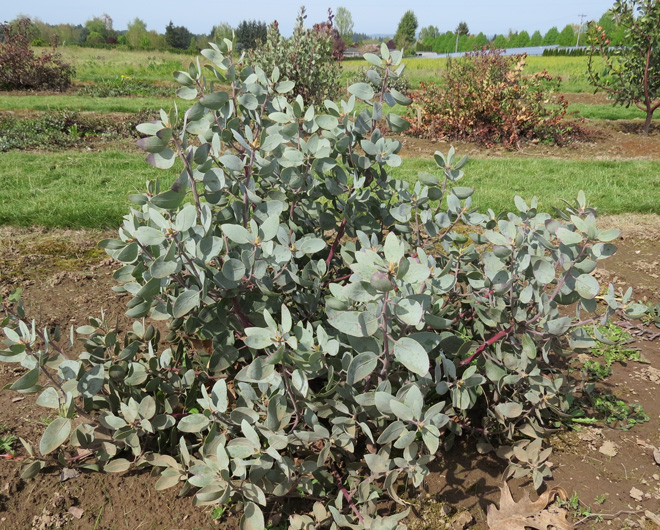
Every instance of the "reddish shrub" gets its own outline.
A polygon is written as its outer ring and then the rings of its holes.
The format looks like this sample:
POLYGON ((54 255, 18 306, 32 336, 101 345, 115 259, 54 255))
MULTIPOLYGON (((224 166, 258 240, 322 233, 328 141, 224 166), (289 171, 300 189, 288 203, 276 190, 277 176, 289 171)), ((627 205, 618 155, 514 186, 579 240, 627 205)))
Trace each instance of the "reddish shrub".
POLYGON ((552 107, 547 106, 550 92, 559 87, 559 80, 548 75, 545 71, 530 75, 523 74, 526 55, 504 56, 500 51, 486 48, 457 59, 450 59, 441 83, 421 84, 421 88, 413 97, 415 104, 410 111, 411 122, 417 124, 410 129, 410 134, 428 138, 447 137, 472 141, 489 146, 496 144, 514 147, 524 140, 537 140, 560 144, 567 143, 579 129, 578 125, 563 121, 568 104, 563 97, 556 98, 552 107), (415 107, 421 108, 421 120, 416 120, 415 107))
POLYGON ((75 74, 74 67, 61 61, 59 54, 45 53, 37 57, 30 46, 29 30, 31 23, 26 17, 11 24, 5 23, 0 27, 4 42, 0 42, 0 90, 24 90, 41 89, 61 91, 66 90, 71 84, 72 78, 75 74))

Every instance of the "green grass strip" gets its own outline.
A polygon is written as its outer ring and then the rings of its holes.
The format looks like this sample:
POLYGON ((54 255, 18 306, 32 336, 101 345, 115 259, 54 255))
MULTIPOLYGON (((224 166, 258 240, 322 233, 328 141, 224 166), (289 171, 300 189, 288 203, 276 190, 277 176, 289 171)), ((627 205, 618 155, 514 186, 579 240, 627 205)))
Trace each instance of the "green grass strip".
MULTIPOLYGON (((473 205, 484 211, 489 207, 496 212, 515 210, 513 198, 516 194, 528 201, 534 196, 539 197, 539 211, 552 211, 552 206, 562 206, 561 198, 573 202, 580 189, 584 190, 590 205, 596 207, 601 214, 638 213, 660 213, 660 161, 617 160, 607 161, 583 160, 560 160, 541 158, 523 158, 505 157, 493 159, 474 158, 470 160, 464 170, 466 176, 455 184, 474 188, 473 205)), ((422 170, 439 176, 439 170, 432 160, 413 158, 404 160, 402 166, 392 173, 410 182, 416 181, 418 172, 422 170)))
MULTIPOLYGON (((169 171, 157 170, 145 163, 142 153, 111 152, 69 152, 52 153, 7 152, 0 156, 0 224, 21 226, 80 227, 102 228, 118 226, 129 207, 128 194, 143 190, 146 179, 161 178, 164 187, 172 183, 179 171, 178 166, 169 171)), ((561 197, 571 201, 583 188, 591 205, 598 207, 601 213, 660 213, 660 161, 583 161, 504 157, 495 159, 472 159, 465 168, 466 176, 456 185, 474 187, 473 203, 483 211, 490 207, 496 212, 514 209, 513 198, 516 194, 528 200, 537 195, 540 211, 550 211, 552 206, 561 206, 561 197)), ((438 174, 438 168, 430 158, 405 158, 402 166, 393 171, 396 176, 414 183, 420 170, 438 174)))
POLYGON ((61 110, 82 111, 91 111, 100 113, 115 112, 135 113, 144 110, 158 110, 162 108, 167 110, 173 108, 175 100, 178 109, 187 109, 194 103, 176 98, 142 97, 125 97, 103 98, 84 96, 54 95, 40 95, 16 96, 0 94, 0 109, 11 110, 57 111, 61 110))
POLYGON ((121 222, 122 216, 129 211, 128 194, 144 190, 146 180, 160 178, 164 185, 175 181, 177 171, 164 171, 153 168, 146 163, 142 154, 117 151, 101 152, 70 152, 40 153, 8 152, 0 155, 0 224, 23 226, 37 225, 50 227, 97 228, 117 227, 121 222))

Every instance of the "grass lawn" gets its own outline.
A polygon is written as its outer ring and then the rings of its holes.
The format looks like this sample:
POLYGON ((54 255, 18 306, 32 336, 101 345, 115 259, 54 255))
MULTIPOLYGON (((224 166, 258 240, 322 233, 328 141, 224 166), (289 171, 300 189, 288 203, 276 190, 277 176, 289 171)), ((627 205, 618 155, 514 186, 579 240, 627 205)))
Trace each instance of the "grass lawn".
MULTIPOLYGON (((186 69, 188 64, 195 60, 196 56, 159 51, 134 51, 114 49, 99 49, 70 46, 64 46, 57 49, 63 60, 76 68, 76 81, 83 82, 97 82, 105 80, 118 78, 122 75, 133 77, 143 81, 162 82, 169 82, 173 81, 172 73, 177 70, 186 69)), ((36 48, 38 56, 42 50, 50 52, 50 48, 36 48)))
MULTIPOLYGON (((530 74, 545 70, 551 75, 561 77, 562 81, 561 90, 569 92, 581 92, 594 90, 589 82, 586 74, 587 68, 587 57, 530 57, 526 59, 525 72, 530 74)), ((403 59, 406 66, 405 75, 413 88, 418 88, 420 82, 437 82, 446 66, 446 58, 409 58, 403 59)), ((360 67, 367 69, 369 63, 365 60, 351 60, 342 62, 342 73, 343 87, 347 80, 351 80, 360 67)))
POLYGON ((0 93, 0 109, 7 110, 24 110, 47 111, 69 110, 76 111, 89 111, 101 113, 116 112, 134 113, 143 110, 156 110, 173 108, 175 100, 178 108, 183 109, 189 108, 194 102, 186 101, 178 98, 173 94, 172 98, 152 97, 111 97, 103 98, 86 96, 64 95, 9 95, 5 93, 0 93))
MULTIPOLYGON (((129 207, 127 194, 143 190, 146 179, 161 178, 163 185, 169 185, 178 175, 178 166, 169 171, 156 170, 145 162, 141 153, 128 153, 120 151, 96 152, 69 151, 53 153, 6 152, 0 159, 0 224, 23 226, 39 225, 43 226, 104 228, 118 226, 129 207)), ((457 185, 475 187, 474 204, 484 211, 488 208, 498 211, 513 208, 513 196, 517 194, 528 200, 535 195, 540 198, 540 209, 548 211, 555 205, 560 205, 560 198, 573 199, 582 188, 589 201, 603 213, 660 213, 660 162, 638 161, 585 161, 506 158, 473 159, 466 167, 466 176, 457 185)), ((411 182, 415 181, 418 171, 438 172, 433 159, 407 158, 394 174, 411 182)))
MULTIPOLYGON (((576 113, 578 117, 597 120, 646 119, 646 113, 633 105, 629 107, 598 104, 571 104, 568 108, 568 114, 576 113)), ((656 123, 660 118, 660 114, 656 113, 654 120, 656 123)))
MULTIPOLYGON (((514 210, 513 196, 518 195, 527 200, 535 196, 539 198, 539 210, 551 212, 553 206, 562 206, 561 198, 573 202, 580 189, 584 190, 590 205, 598 208, 600 214, 639 213, 651 213, 660 214, 660 161, 644 161, 558 160, 554 159, 501 157, 503 158, 472 158, 464 169, 466 176, 455 185, 476 188, 472 203, 482 211, 491 208, 496 212, 514 210)), ((438 174, 438 168, 431 159, 404 159, 402 166, 393 172, 398 177, 410 181, 416 180, 419 170, 438 174)))
POLYGON ((89 152, 28 153, 12 151, 0 155, 0 224, 23 226, 37 225, 79 228, 84 227, 96 228, 117 227, 131 204, 127 199, 128 194, 143 190, 147 179, 161 178, 163 184, 169 184, 175 180, 177 172, 157 170, 146 163, 141 153, 129 153, 121 151, 89 152))

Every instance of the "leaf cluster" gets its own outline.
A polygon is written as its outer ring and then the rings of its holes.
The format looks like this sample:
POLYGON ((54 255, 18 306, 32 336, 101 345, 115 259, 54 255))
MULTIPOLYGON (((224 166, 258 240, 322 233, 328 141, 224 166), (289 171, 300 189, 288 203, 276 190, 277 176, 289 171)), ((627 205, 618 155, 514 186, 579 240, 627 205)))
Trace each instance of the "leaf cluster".
POLYGON ((559 87, 559 80, 551 77, 545 71, 529 75, 524 74, 525 56, 503 56, 502 51, 486 48, 457 59, 449 59, 441 83, 422 84, 419 93, 414 96, 415 106, 421 109, 421 121, 411 129, 410 134, 427 138, 446 137, 472 141, 488 146, 500 144, 513 149, 524 141, 540 141, 561 144, 568 143, 580 130, 576 124, 564 121, 568 103, 560 96, 552 107, 547 104, 552 91, 559 87))

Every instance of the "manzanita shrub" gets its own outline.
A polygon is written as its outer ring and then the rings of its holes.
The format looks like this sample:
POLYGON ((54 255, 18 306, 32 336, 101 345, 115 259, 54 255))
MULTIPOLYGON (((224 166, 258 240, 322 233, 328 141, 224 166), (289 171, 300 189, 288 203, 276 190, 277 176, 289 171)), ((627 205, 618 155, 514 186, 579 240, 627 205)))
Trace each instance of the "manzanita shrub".
POLYGON ((306 12, 303 5, 298 15, 292 36, 288 39, 281 35, 277 20, 269 26, 266 41, 248 53, 248 63, 259 67, 269 73, 277 67, 282 77, 294 82, 294 88, 284 95, 290 100, 300 94, 308 104, 322 105, 326 99, 336 99, 341 93, 340 75, 341 71, 340 63, 345 45, 338 32, 333 26, 333 14, 329 11, 328 22, 316 24, 311 28, 305 28, 306 12))
POLYGON ((568 104, 562 96, 556 96, 553 107, 548 104, 553 92, 559 87, 560 78, 553 78, 543 71, 528 75, 524 71, 526 55, 504 56, 502 51, 486 47, 481 50, 466 54, 463 58, 448 59, 446 69, 439 83, 422 83, 414 98, 417 109, 421 110, 421 119, 409 132, 413 135, 428 138, 446 137, 476 142, 487 146, 502 145, 509 148, 516 148, 523 142, 532 140, 561 145, 567 144, 582 133, 578 124, 564 120, 568 104))
MULTIPOLYGON (((229 40, 201 52, 210 65, 175 73, 179 97, 197 102, 181 117, 175 112, 138 127, 149 164, 164 169, 179 163, 181 175, 169 190, 150 180, 145 193, 130 196, 134 204, 116 238, 100 243, 122 265, 115 274, 120 291, 131 294, 127 315, 136 321, 123 337, 101 316, 76 330, 85 351, 71 356, 58 334, 25 323, 21 311, 4 321, 5 347, 0 360, 21 363, 28 371, 10 387, 22 393, 40 392, 37 404, 57 410, 60 416, 47 427, 37 449, 24 442, 29 455, 22 476, 33 477, 45 464, 44 458, 58 451, 60 462, 111 472, 151 467, 157 476, 156 489, 175 487, 195 494, 195 504, 242 503, 242 528, 263 528, 265 503, 288 497, 307 499, 309 513, 291 516, 291 527, 402 528, 408 509, 385 517, 375 512, 383 494, 404 505, 403 488, 418 488, 429 471, 428 465, 460 435, 472 436, 482 450, 506 444, 500 453, 512 462, 507 474, 530 475, 537 487, 549 473, 541 439, 571 408, 570 386, 555 366, 565 347, 582 350, 595 344, 584 324, 603 321, 618 310, 634 317, 645 309, 606 289, 600 314, 595 317, 601 286, 592 274, 598 262, 614 254, 617 230, 600 230, 582 194, 555 219, 516 196, 516 212, 480 214, 472 205, 473 188, 458 186, 466 160, 436 152, 437 174, 422 173, 413 185, 392 177, 388 169, 402 164, 399 141, 385 137, 378 126, 383 118, 391 131, 403 131, 409 124, 388 109, 411 101, 392 88, 377 94, 366 82, 350 86, 350 100, 308 107, 300 96, 287 102, 293 83, 272 72, 233 63, 229 40), (359 112, 354 110, 358 98, 368 105, 359 112), (213 92, 214 82, 230 88, 213 92), (156 329, 170 327, 166 338, 156 329), (570 313, 560 308, 574 303, 570 313)), ((381 47, 382 57, 367 55, 367 61, 381 68, 382 79, 404 72, 400 52, 381 47)))

